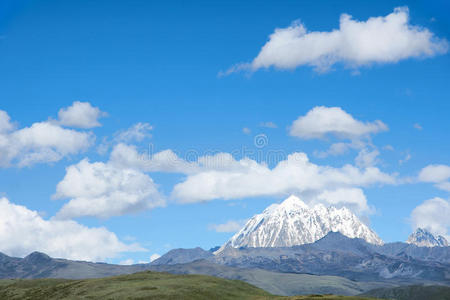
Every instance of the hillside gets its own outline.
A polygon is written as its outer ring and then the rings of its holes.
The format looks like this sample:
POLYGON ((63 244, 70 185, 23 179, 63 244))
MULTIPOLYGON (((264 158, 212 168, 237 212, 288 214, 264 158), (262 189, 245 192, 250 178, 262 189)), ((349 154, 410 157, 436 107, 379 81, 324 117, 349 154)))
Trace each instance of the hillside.
POLYGON ((382 287, 391 287, 395 285, 386 282, 362 282, 352 281, 342 277, 334 276, 321 276, 306 274, 285 273, 275 272, 259 269, 245 269, 216 264, 205 260, 199 260, 188 264, 165 265, 151 266, 152 271, 165 272, 176 274, 198 274, 209 275, 229 279, 238 279, 249 283, 273 294, 284 295, 332 294, 345 295, 356 295, 369 290, 382 287))
POLYGON ((403 286, 391 288, 381 288, 372 290, 361 295, 369 297, 375 297, 383 299, 410 300, 420 300, 424 299, 431 300, 450 300, 450 287, 446 286, 439 286, 433 285, 429 286, 423 285, 412 285, 408 286, 403 286))
MULTIPOLYGON (((287 297, 275 296, 242 281, 222 279, 210 276, 196 275, 174 275, 165 273, 147 272, 97 279, 74 280, 52 279, 12 280, 0 280, 0 299, 71 299, 199 299, 318 299, 315 297, 303 296, 287 297)), ((328 295, 319 299, 355 299, 367 299, 369 298, 332 296, 328 295)))
POLYGON ((101 263, 97 263, 81 261, 76 261, 49 257, 48 255, 38 252, 34 252, 24 258, 10 257, 0 252, 0 279, 15 278, 57 278, 74 279, 97 278, 134 273, 144 271, 148 269, 145 264, 133 265, 126 266, 101 263))

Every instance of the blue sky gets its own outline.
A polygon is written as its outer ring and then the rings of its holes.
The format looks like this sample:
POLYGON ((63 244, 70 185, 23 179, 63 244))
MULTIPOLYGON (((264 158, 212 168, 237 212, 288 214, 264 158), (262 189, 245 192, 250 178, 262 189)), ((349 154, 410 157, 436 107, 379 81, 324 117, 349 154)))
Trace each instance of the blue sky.
MULTIPOLYGON (((0 167, 0 194, 9 200, 7 206, 20 205, 39 213, 46 226, 67 226, 49 222, 70 199, 83 198, 94 207, 101 208, 91 194, 70 190, 75 184, 66 177, 66 169, 88 157, 88 168, 98 161, 106 166, 105 178, 115 189, 112 177, 131 167, 123 164, 109 168, 110 155, 116 144, 123 143, 141 153, 150 149, 153 154, 170 148, 181 159, 196 162, 196 157, 214 153, 232 153, 237 162, 246 156, 273 169, 279 161, 296 152, 306 153, 311 164, 336 168, 349 164, 361 170, 372 167, 395 179, 391 182, 376 180, 370 184, 352 184, 344 187, 362 190, 370 211, 357 211, 385 241, 405 240, 415 225, 421 225, 448 236, 450 225, 443 220, 438 224, 432 223, 438 216, 423 213, 429 205, 435 205, 431 211, 448 212, 448 186, 450 158, 449 119, 450 104, 449 4, 442 1, 420 2, 390 1, 338 3, 334 1, 198 2, 168 1, 3 1, 0 5, 0 110, 6 112, 15 128, 7 131, 10 143, 6 148, 22 147, 13 159, 0 167), (309 32, 328 32, 339 28, 340 15, 345 13, 360 21, 393 14, 396 7, 408 7, 408 29, 420 31, 427 30, 434 36, 416 53, 390 43, 387 51, 393 50, 392 59, 368 56, 361 61, 343 44, 323 60, 291 61, 286 68, 276 64, 288 54, 282 52, 263 56, 267 69, 252 63, 276 29, 303 24, 309 32), (349 125, 365 126, 379 120, 388 128, 364 133, 323 131, 319 138, 305 138, 292 133, 293 122, 320 106, 327 108, 338 107, 356 122, 349 125), (73 139, 56 138, 68 147, 57 146, 57 141, 45 148, 37 142, 24 142, 25 137, 11 133, 39 122, 46 122, 62 130, 60 135, 75 134, 73 139), (90 104, 79 111, 92 113, 101 126, 87 126, 79 115, 71 122, 57 115, 60 110, 75 106, 74 101, 90 104), (149 124, 144 138, 119 136, 139 122, 149 124), (353 143, 354 147, 339 155, 319 155, 334 143, 353 143), (379 151, 376 159, 363 166, 357 164, 354 159, 363 151, 379 151), (20 164, 20 159, 31 152, 46 156, 35 162, 20 164), (67 178, 68 185, 57 200, 57 184, 67 178), (255 138, 262 134, 266 143, 262 148, 255 147, 255 138), (429 165, 440 167, 430 171, 435 177, 420 172, 429 165), (237 64, 241 69, 225 76, 219 76, 237 64), (282 155, 276 160, 267 158, 274 150, 282 155), (277 128, 264 127, 265 122, 272 122, 277 128)), ((147 168, 133 171, 146 194, 137 205, 110 213, 77 212, 65 217, 64 223, 71 219, 87 228, 103 227, 119 239, 109 248, 111 255, 83 254, 78 257, 116 262, 130 258, 136 261, 147 261, 152 253, 162 254, 172 248, 200 246, 207 249, 224 243, 234 232, 215 232, 214 225, 235 221, 239 223, 293 192, 312 202, 327 186, 306 194, 292 186, 253 196, 248 190, 231 196, 217 190, 233 188, 224 186, 210 192, 216 196, 181 200, 173 195, 174 186, 198 175, 212 176, 207 168, 195 171, 168 171, 166 167, 154 168, 147 163, 147 168), (148 179, 157 191, 148 191, 148 179), (133 252, 130 243, 143 251, 133 252)), ((0 251, 13 255, 23 255, 29 248, 22 248, 10 237, 0 237, 2 244, 11 244, 0 251)), ((70 251, 63 247, 55 255, 76 257, 77 245, 70 251)), ((40 241, 29 243, 39 250, 47 250, 40 241)), ((368 40, 377 42, 380 36, 367 34, 368 40)), ((0 155, 7 157, 7 152, 0 142, 0 155)), ((196 191, 203 191, 204 187, 188 186, 196 191)), ((230 174, 219 171, 216 179, 230 174)), ((36 138, 46 140, 46 132, 36 138)), ((335 188, 344 188, 336 183, 329 183, 335 188)))

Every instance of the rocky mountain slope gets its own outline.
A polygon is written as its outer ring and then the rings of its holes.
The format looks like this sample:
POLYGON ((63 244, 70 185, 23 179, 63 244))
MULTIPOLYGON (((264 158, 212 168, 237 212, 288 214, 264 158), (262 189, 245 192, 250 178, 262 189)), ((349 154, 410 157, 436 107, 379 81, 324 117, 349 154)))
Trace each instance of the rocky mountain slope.
MULTIPOLYGON (((295 273, 305 273, 317 275, 330 275, 341 276, 352 280, 363 281, 381 281, 386 280, 412 282, 410 283, 432 281, 450 283, 450 263, 431 260, 424 260, 407 255, 404 251, 393 254, 383 254, 384 246, 377 246, 368 243, 362 239, 351 239, 339 233, 332 232, 323 238, 311 244, 289 247, 280 247, 238 248, 228 247, 216 255, 212 260, 217 263, 242 268, 259 268, 272 271, 295 273)), ((450 248, 445 246, 445 256, 449 256, 450 248)))
POLYGON ((199 247, 191 249, 175 249, 171 250, 161 257, 152 262, 151 265, 164 265, 181 264, 190 262, 196 260, 202 259, 206 259, 214 256, 212 252, 204 250, 199 247))

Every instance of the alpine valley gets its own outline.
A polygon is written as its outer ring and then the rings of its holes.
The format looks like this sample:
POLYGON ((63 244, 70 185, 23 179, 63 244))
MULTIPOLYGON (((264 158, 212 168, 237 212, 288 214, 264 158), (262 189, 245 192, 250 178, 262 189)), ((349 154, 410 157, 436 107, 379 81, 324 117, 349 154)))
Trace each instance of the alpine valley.
POLYGON ((199 248, 189 249, 174 249, 149 264, 143 264, 124 266, 50 258, 42 253, 33 253, 23 259, 0 254, 0 278, 67 278, 72 279, 100 277, 138 272, 148 270, 180 274, 199 274, 210 275, 227 279, 237 279, 245 281, 271 293, 281 295, 322 294, 330 293, 345 295, 355 295, 375 290, 395 288, 399 286, 414 285, 437 285, 450 286, 450 248, 444 236, 435 236, 425 229, 419 228, 409 237, 407 242, 384 243, 374 232, 347 208, 326 207, 322 205, 309 206, 293 195, 279 204, 272 204, 261 213, 254 216, 228 241, 224 245, 208 250, 199 248))

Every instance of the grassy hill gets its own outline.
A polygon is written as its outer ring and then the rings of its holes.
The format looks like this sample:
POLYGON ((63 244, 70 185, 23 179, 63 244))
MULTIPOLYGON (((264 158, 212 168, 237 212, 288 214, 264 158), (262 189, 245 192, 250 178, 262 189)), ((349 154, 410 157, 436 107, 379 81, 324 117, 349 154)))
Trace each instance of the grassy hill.
POLYGON ((0 299, 98 299, 206 299, 305 299, 320 299, 327 300, 338 299, 343 300, 370 299, 368 298, 325 295, 284 297, 272 295, 263 290, 238 280, 228 280, 210 276, 198 275, 176 275, 165 273, 149 272, 95 279, 76 280, 58 279, 7 280, 0 280, 0 299))
POLYGON ((439 286, 433 285, 429 286, 425 285, 411 285, 409 286, 403 286, 391 288, 381 288, 372 290, 368 292, 364 293, 364 295, 385 299, 410 300, 419 300, 423 299, 432 300, 450 300, 450 286, 439 286))

